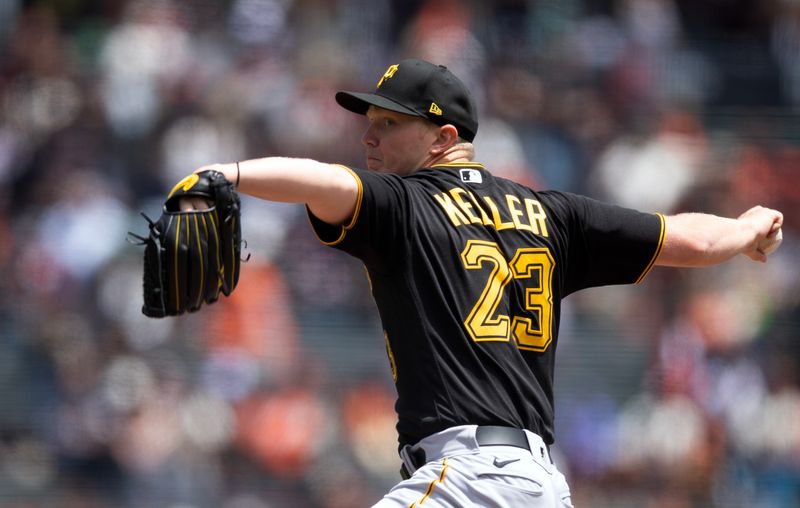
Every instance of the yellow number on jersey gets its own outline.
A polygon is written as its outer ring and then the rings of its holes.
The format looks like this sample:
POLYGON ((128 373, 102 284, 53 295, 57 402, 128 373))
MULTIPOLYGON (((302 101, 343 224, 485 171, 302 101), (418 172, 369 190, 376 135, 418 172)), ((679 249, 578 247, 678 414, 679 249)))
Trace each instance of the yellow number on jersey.
POLYGON ((517 250, 510 263, 506 260, 497 244, 493 242, 470 240, 460 255, 465 268, 469 270, 479 269, 488 262, 492 267, 483 290, 464 323, 472 339, 477 342, 488 341, 509 341, 512 335, 520 349, 542 352, 546 350, 552 341, 552 293, 551 286, 554 263, 552 256, 547 248, 524 248, 517 250), (537 284, 525 288, 524 309, 537 316, 535 320, 525 316, 509 316, 496 313, 504 290, 512 279, 537 284))

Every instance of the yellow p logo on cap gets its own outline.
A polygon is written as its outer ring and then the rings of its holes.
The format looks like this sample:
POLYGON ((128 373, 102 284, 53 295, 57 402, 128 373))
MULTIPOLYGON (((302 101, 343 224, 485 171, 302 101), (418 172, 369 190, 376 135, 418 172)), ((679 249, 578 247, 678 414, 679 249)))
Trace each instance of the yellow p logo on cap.
POLYGON ((378 83, 377 84, 376 88, 380 88, 380 87, 384 82, 384 81, 393 77, 393 76, 397 71, 399 67, 397 64, 394 64, 389 67, 380 79, 378 83))

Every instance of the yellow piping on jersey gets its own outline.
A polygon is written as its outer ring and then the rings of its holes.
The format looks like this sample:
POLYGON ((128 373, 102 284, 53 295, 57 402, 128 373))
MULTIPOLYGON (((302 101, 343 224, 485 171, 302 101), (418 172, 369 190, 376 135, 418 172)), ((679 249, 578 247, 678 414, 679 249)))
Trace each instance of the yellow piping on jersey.
POLYGON ((430 482, 426 491, 423 497, 417 502, 413 502, 408 508, 415 508, 418 506, 423 504, 432 494, 436 486, 443 483, 449 466, 446 458, 442 458, 442 463, 443 467, 438 477, 430 482))
POLYGON ((431 166, 432 168, 443 167, 477 167, 483 169, 485 169, 484 165, 480 163, 474 162, 451 162, 447 163, 443 163, 435 164, 431 166))
POLYGON ((384 337, 387 355, 389 360, 392 376, 394 383, 397 383, 398 375, 394 354, 388 337, 388 333, 384 330, 384 337))
POLYGON ((318 240, 323 244, 329 246, 337 245, 339 243, 345 238, 347 231, 353 228, 357 221, 360 212, 363 196, 363 185, 361 180, 353 170, 346 166, 342 165, 338 165, 349 172, 355 179, 357 183, 357 196, 355 208, 351 219, 348 224, 342 226, 339 236, 334 240, 329 242, 324 240, 317 235, 318 240))
POLYGON ((635 284, 639 284, 645 277, 653 267, 663 247, 666 235, 666 224, 665 217, 660 213, 655 213, 659 217, 661 228, 659 239, 657 247, 651 259, 639 277, 635 282, 635 284))

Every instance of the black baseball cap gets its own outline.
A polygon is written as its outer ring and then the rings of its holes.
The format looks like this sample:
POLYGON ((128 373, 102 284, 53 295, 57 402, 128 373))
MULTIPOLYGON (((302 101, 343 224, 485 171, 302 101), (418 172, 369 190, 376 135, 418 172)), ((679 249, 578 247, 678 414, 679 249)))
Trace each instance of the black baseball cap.
POLYGON ((364 115, 371 105, 397 112, 426 118, 437 125, 453 124, 457 129, 460 137, 470 142, 474 139, 478 126, 476 105, 467 87, 444 66, 417 59, 407 59, 389 67, 378 82, 374 93, 363 93, 344 91, 337 92, 335 97, 338 104, 350 111, 364 115))

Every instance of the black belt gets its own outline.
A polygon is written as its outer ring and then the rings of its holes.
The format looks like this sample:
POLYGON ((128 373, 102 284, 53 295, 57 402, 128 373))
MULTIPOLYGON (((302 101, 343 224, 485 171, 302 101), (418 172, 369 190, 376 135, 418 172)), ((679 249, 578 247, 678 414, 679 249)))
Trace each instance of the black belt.
POLYGON ((530 448, 527 436, 523 430, 516 428, 500 426, 479 426, 476 430, 476 440, 479 446, 510 446, 522 448, 530 451, 530 448))
MULTIPOLYGON (((527 436, 523 430, 517 428, 501 426, 478 426, 475 435, 478 446, 511 446, 521 448, 531 452, 527 436)), ((415 469, 422 467, 427 461, 425 451, 421 448, 417 448, 412 450, 409 456, 415 469)), ((408 479, 410 476, 404 463, 400 472, 403 479, 408 479)))

